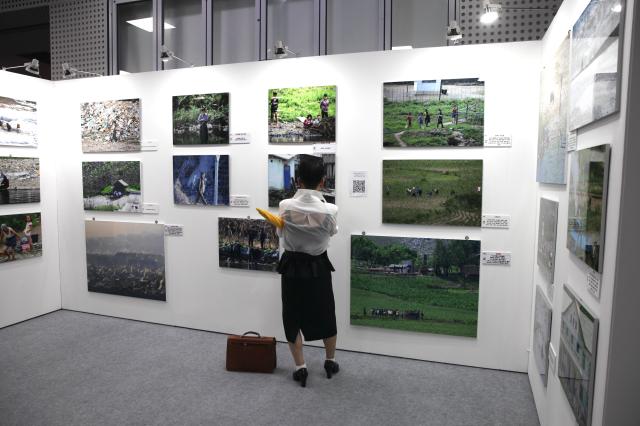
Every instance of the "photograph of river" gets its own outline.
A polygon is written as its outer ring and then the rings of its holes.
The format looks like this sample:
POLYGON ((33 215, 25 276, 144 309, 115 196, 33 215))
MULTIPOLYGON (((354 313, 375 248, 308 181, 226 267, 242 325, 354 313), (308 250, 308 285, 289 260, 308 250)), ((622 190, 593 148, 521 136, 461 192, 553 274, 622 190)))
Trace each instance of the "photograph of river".
POLYGON ((38 158, 0 157, 0 205, 9 204, 37 203, 40 202, 40 171, 38 158))
POLYGON ((28 147, 38 147, 37 130, 37 111, 36 102, 24 100, 19 100, 7 97, 0 96, 0 145, 28 147))

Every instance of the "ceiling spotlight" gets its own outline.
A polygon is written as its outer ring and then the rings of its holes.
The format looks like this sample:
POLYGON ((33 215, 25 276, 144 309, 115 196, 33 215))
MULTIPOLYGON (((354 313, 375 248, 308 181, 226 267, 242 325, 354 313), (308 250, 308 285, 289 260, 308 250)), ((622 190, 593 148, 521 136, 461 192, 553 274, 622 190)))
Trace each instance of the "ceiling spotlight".
POLYGON ((493 3, 486 3, 484 6, 484 12, 480 18, 480 22, 484 24, 490 24, 496 21, 499 17, 499 13, 503 7, 499 4, 493 3))
POLYGON ((620 3, 616 3, 611 7, 611 11, 616 13, 620 13, 622 10, 622 4, 620 3))
POLYGON ((455 20, 452 20, 447 28, 447 39, 454 42, 457 42, 463 38, 460 28, 455 20))
POLYGON ((195 65, 194 64, 183 59, 177 56, 170 50, 165 46, 163 44, 162 49, 162 51, 160 57, 160 58, 163 63, 167 63, 172 60, 174 59, 183 63, 189 66, 190 67, 194 67, 195 65))
POLYGON ((102 76, 102 74, 84 71, 76 69, 77 68, 70 67, 68 63, 64 63, 62 64, 63 72, 63 77, 64 79, 68 78, 72 78, 77 76, 77 74, 96 76, 102 76))
POLYGON ((33 59, 29 62, 27 62, 22 65, 16 66, 6 67, 2 67, 2 70, 8 70, 15 69, 24 68, 26 72, 27 72, 34 75, 39 75, 39 60, 35 59, 33 59))
POLYGON ((281 59, 286 57, 290 54, 291 54, 297 57, 298 53, 292 51, 286 46, 284 41, 280 40, 277 40, 273 51, 274 55, 277 59, 281 59))

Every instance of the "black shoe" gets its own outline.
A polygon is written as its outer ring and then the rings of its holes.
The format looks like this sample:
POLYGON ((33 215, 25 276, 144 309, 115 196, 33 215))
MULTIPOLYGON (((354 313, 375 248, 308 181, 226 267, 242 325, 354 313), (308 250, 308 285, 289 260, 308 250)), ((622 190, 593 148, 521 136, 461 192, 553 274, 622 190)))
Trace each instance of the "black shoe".
POLYGON ((328 379, 332 378, 331 377, 339 372, 339 364, 334 361, 329 360, 325 360, 324 367, 328 379))
POLYGON ((308 375, 308 371, 307 368, 302 368, 298 370, 297 370, 293 373, 293 377, 294 381, 298 381, 302 387, 306 387, 306 383, 308 375))

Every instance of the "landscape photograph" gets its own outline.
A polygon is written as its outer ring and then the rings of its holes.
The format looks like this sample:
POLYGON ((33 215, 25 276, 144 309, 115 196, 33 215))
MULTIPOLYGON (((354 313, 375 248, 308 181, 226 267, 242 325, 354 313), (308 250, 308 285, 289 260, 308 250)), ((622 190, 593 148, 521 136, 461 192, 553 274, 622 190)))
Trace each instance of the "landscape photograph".
POLYGON ((0 216, 0 264, 19 260, 23 260, 42 256, 43 247, 42 244, 42 222, 40 213, 21 213, 23 214, 4 215, 0 216))
POLYGON ((229 155, 191 155, 189 156, 173 156, 173 183, 174 203, 184 205, 214 206, 219 205, 229 205, 229 155))
POLYGON ((274 226, 261 219, 254 219, 218 217, 219 267, 276 272, 279 259, 279 240, 274 226))
POLYGON ((484 82, 476 78, 425 80, 393 82, 384 83, 383 92, 384 101, 383 108, 383 146, 388 147, 480 147, 484 145, 484 82))
POLYGON ((558 202, 544 198, 540 198, 540 206, 538 231, 537 262, 541 273, 544 277, 548 284, 553 284, 554 280, 556 249, 557 226, 558 218, 558 202))
POLYGON ((469 337, 477 337, 479 285, 480 273, 480 241, 360 235, 351 235, 351 278, 350 319, 352 325, 469 337))
POLYGON ((383 223, 463 226, 479 227, 481 223, 482 207, 482 188, 483 166, 482 160, 383 160, 383 194, 382 217, 383 223))
POLYGON ((289 88, 270 89, 268 93, 269 143, 325 143, 336 142, 336 86, 317 86, 313 87, 289 88))
POLYGON ((164 225, 151 223, 115 222, 89 220, 85 222, 88 291, 94 292, 164 301, 166 300, 165 261, 164 248, 164 225))
POLYGON ((173 145, 213 145, 229 143, 229 93, 213 93, 179 96, 173 96, 173 145))
MULTIPOLYGON (((268 179, 269 207, 278 207, 280 202, 285 199, 293 197, 298 189, 297 176, 298 167, 300 160, 300 154, 269 154, 268 159, 268 179)), ((335 196, 336 192, 335 185, 336 180, 335 173, 335 154, 322 154, 325 172, 325 181, 324 185, 320 191, 327 202, 335 204, 335 196)))
POLYGON ((39 158, 13 157, 0 157, 0 205, 11 204, 36 203, 40 202, 40 173, 39 158))
POLYGON ((567 142, 568 135, 567 130, 569 102, 569 37, 564 39, 553 60, 546 64, 541 73, 539 122, 536 181, 541 183, 556 184, 566 184, 565 172, 566 168, 567 142))
POLYGON ((608 180, 610 149, 609 145, 598 146, 573 152, 570 157, 570 176, 568 210, 567 249, 592 269, 601 273, 604 256, 604 247, 606 212, 606 197, 608 180))
POLYGON ((37 106, 36 102, 25 100, 19 100, 8 97, 4 97, 0 96, 0 145, 22 147, 38 147, 37 120, 37 106))
POLYGON ((537 369, 543 383, 546 387, 548 380, 549 358, 549 347, 551 335, 552 315, 552 307, 540 287, 536 286, 535 308, 534 319, 533 342, 532 352, 534 357, 537 369))
POLYGON ((82 162, 83 191, 84 210, 132 212, 141 212, 142 202, 140 161, 105 161, 103 162, 82 162))
POLYGON ((83 152, 107 152, 140 151, 141 139, 141 122, 140 99, 129 99, 125 100, 113 100, 97 102, 81 103, 81 135, 83 152))

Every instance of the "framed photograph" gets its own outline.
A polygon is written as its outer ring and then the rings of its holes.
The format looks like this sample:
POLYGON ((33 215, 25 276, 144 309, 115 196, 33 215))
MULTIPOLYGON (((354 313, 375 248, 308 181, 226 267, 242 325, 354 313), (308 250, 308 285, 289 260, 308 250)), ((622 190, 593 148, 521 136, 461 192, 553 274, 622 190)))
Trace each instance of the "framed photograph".
POLYGON ((554 280, 556 249, 557 226, 558 218, 558 202, 544 198, 540 198, 540 204, 538 234, 537 257, 537 263, 541 273, 549 284, 553 284, 554 280))
MULTIPOLYGON (((298 167, 300 154, 269 154, 268 159, 268 183, 269 207, 278 207, 280 202, 285 199, 293 197, 298 189, 297 178, 298 167)), ((336 196, 335 184, 336 180, 335 175, 335 154, 322 154, 325 171, 325 183, 321 192, 327 202, 335 204, 335 194, 336 196)))
POLYGON ((173 174, 174 204, 208 206, 229 205, 229 155, 193 155, 189 156, 173 156, 173 174))
POLYGON ((533 346, 532 350, 538 372, 545 387, 547 386, 549 365, 549 347, 551 335, 552 317, 552 307, 541 288, 537 285, 536 290, 533 338, 533 346))
POLYGON ((274 226, 261 219, 254 219, 218 217, 219 245, 219 267, 275 272, 279 261, 279 239, 274 226))
POLYGON ((212 93, 181 96, 173 96, 173 145, 216 145, 229 143, 229 93, 212 93))
POLYGON ((42 256, 42 222, 40 213, 25 213, 23 214, 4 215, 0 216, 0 264, 42 256))
POLYGON ((33 147, 38 147, 37 114, 37 107, 36 102, 25 100, 19 100, 8 97, 4 97, 0 96, 0 146, 33 147))
POLYGON ((83 153, 95 152, 107 152, 140 151, 141 141, 141 122, 140 99, 129 99, 125 100, 113 100, 97 102, 81 103, 81 132, 83 153))
POLYGON ((388 147, 480 147, 484 145, 484 82, 476 78, 465 78, 463 79, 442 79, 393 82, 384 83, 383 132, 383 146, 388 147))
POLYGON ((356 325, 419 332, 471 337, 477 337, 478 307, 480 268, 480 241, 362 235, 351 235, 351 324, 356 325))
POLYGON ((106 161, 102 162, 82 162, 83 186, 83 201, 85 210, 130 212, 138 213, 142 211, 141 170, 140 161, 106 161))
POLYGON ((40 203, 40 173, 39 158, 11 157, 0 157, 0 205, 12 204, 35 203, 40 203))

